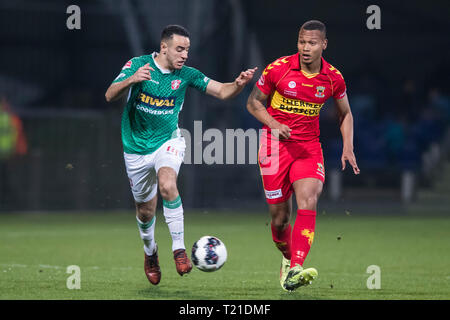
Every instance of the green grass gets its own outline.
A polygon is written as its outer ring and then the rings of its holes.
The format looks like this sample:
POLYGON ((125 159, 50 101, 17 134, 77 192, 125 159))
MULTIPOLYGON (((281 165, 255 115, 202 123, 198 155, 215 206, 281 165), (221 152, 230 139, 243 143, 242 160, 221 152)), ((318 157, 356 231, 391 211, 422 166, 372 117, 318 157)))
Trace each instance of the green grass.
POLYGON ((170 236, 162 214, 158 212, 156 230, 162 276, 159 286, 150 286, 143 272, 143 251, 133 211, 120 213, 100 214, 79 213, 49 214, 0 214, 0 299, 165 299, 218 300, 251 299, 258 300, 339 299, 450 299, 450 217, 402 216, 381 216, 338 213, 318 213, 315 239, 305 265, 317 268, 320 276, 312 286, 301 288, 291 294, 281 290, 278 277, 281 256, 271 241, 268 213, 204 212, 185 212, 186 244, 188 248, 202 235, 215 235, 225 242, 228 252, 228 260, 222 269, 213 273, 205 273, 195 269, 187 276, 180 277, 176 272, 172 256, 170 236), (81 269, 81 290, 69 290, 66 286, 67 275, 66 268, 70 265, 78 265, 81 269), (369 265, 378 265, 381 269, 381 290, 368 290, 366 284, 369 275, 366 270, 369 265))

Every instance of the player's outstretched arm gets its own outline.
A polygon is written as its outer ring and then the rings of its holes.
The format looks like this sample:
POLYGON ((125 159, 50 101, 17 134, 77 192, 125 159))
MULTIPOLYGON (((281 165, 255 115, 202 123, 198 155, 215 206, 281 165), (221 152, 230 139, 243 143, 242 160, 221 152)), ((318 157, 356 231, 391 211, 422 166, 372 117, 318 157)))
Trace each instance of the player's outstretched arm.
POLYGON ((353 118, 350 107, 347 95, 340 99, 335 99, 335 103, 337 107, 339 115, 340 129, 342 135, 343 141, 343 150, 341 159, 342 165, 342 170, 344 170, 346 166, 346 161, 348 161, 352 167, 353 171, 356 175, 360 173, 356 160, 353 149, 353 118))
POLYGON ((107 102, 111 102, 116 100, 122 97, 133 84, 141 82, 147 80, 151 79, 150 71, 155 71, 148 63, 147 64, 139 68, 133 75, 126 79, 120 82, 112 83, 105 93, 105 97, 107 102))
POLYGON ((265 104, 269 96, 265 94, 255 85, 248 99, 247 104, 247 110, 258 120, 273 130, 279 130, 279 135, 281 139, 286 139, 290 137, 290 133, 292 130, 287 126, 276 121, 267 111, 265 104))
POLYGON ((211 79, 206 89, 206 93, 222 100, 229 99, 234 97, 238 95, 243 89, 248 82, 252 79, 254 74, 258 67, 256 67, 252 69, 248 69, 245 71, 241 72, 239 76, 235 80, 234 82, 226 83, 222 83, 211 79))

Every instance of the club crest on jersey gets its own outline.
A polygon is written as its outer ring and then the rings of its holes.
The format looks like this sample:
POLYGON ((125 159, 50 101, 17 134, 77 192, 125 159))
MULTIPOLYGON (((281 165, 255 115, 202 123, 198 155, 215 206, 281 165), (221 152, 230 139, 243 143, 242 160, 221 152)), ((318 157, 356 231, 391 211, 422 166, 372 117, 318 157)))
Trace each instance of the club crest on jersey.
POLYGON ((324 92, 326 88, 322 86, 317 86, 316 89, 317 90, 315 96, 319 98, 321 98, 325 97, 324 92))
POLYGON ((295 89, 296 85, 295 81, 290 81, 288 84, 289 88, 293 89, 294 87, 295 89))
POLYGON ((181 81, 182 80, 174 80, 171 82, 171 86, 172 90, 176 90, 180 87, 181 81))

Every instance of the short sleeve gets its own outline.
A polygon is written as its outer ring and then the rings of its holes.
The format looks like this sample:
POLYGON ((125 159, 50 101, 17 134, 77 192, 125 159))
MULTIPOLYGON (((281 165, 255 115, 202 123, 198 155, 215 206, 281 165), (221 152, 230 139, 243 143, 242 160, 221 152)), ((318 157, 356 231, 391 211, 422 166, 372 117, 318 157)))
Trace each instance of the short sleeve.
POLYGON ((186 76, 190 87, 193 87, 202 92, 205 92, 210 79, 197 69, 190 67, 186 67, 186 76))
POLYGON ((130 60, 123 66, 121 71, 117 77, 113 80, 113 83, 121 82, 121 81, 125 80, 134 74, 143 64, 142 59, 139 57, 135 57, 130 60))
POLYGON ((268 68, 272 65, 268 65, 264 70, 256 84, 257 87, 266 95, 270 95, 275 89, 275 83, 273 80, 273 68, 268 68))
POLYGON ((346 94, 346 84, 341 74, 335 82, 333 86, 333 98, 337 100, 344 98, 346 94))

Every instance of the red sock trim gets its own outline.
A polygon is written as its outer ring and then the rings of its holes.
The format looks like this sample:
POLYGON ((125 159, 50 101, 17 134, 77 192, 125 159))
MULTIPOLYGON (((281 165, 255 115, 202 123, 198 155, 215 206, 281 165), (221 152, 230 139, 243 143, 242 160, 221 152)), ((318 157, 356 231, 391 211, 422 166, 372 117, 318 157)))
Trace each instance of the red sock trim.
POLYGON ((316 216, 316 211, 303 209, 299 209, 298 211, 297 209, 297 214, 300 215, 307 215, 316 216))

